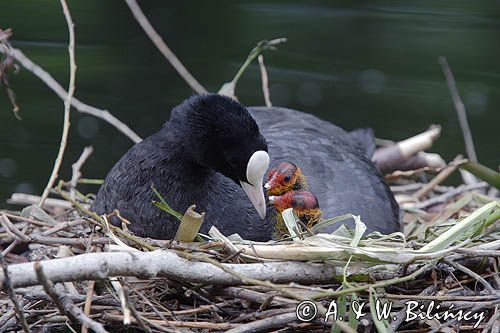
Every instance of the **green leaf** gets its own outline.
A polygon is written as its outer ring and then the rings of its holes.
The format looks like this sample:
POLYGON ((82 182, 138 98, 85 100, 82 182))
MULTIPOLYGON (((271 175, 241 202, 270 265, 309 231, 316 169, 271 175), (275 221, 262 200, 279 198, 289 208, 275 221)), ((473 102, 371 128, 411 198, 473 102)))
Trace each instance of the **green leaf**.
POLYGON ((175 210, 166 202, 162 196, 152 184, 151 188, 155 195, 159 198, 160 202, 154 201, 153 200, 153 205, 154 205, 162 210, 175 217, 180 221, 182 220, 183 215, 181 214, 175 210))

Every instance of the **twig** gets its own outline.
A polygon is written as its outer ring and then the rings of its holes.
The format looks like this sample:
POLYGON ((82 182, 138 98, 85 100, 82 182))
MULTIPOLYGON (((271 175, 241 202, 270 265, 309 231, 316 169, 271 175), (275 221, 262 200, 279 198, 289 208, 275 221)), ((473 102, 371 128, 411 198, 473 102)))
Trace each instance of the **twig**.
POLYGON ((267 107, 271 107, 272 105, 270 98, 269 86, 268 85, 268 76, 266 68, 264 63, 264 59, 262 54, 261 53, 258 57, 258 61, 260 70, 262 83, 262 87, 265 103, 267 107))
MULTIPOLYGON (((22 193, 13 193, 6 203, 18 205, 31 205, 35 204, 39 202, 41 198, 41 196, 34 195, 22 193)), ((66 209, 73 208, 70 202, 63 200, 51 198, 47 198, 44 203, 44 207, 53 207, 66 209)))
POLYGON ((295 311, 289 313, 281 314, 271 317, 263 319, 248 323, 226 331, 226 333, 240 333, 257 332, 268 331, 274 328, 280 328, 284 327, 288 323, 295 321, 297 321, 297 317, 295 311))
POLYGON ((28 242, 32 239, 31 238, 20 231, 17 227, 12 224, 8 218, 4 215, 3 215, 1 216, 0 217, 0 223, 11 236, 15 239, 24 242, 28 242))
MULTIPOLYGON (((175 331, 176 331, 175 326, 174 328, 171 324, 156 307, 150 300, 139 291, 129 284, 124 280, 122 280, 129 288, 145 302, 150 306, 155 313, 155 314, 175 331)), ((170 314, 173 318, 177 320, 171 312, 170 314)))
POLYGON ((487 187, 489 185, 485 182, 482 182, 474 184, 466 185, 462 185, 447 192, 443 193, 444 194, 429 199, 415 204, 413 208, 419 209, 423 209, 433 205, 445 202, 465 192, 483 188, 487 187))
POLYGON ((43 287, 47 295, 51 298, 61 314, 63 315, 67 315, 65 308, 62 304, 61 300, 57 294, 53 284, 46 276, 43 271, 42 265, 38 262, 34 262, 33 266, 38 280, 43 287))
POLYGON ((63 198, 71 202, 75 207, 75 208, 94 219, 96 221, 88 220, 97 224, 106 229, 107 228, 111 229, 112 231, 129 240, 151 251, 157 248, 140 238, 129 233, 118 227, 112 225, 105 222, 103 218, 96 213, 91 211, 85 207, 79 202, 75 200, 71 199, 70 195, 66 192, 61 189, 62 183, 61 181, 56 188, 56 192, 63 198))
POLYGON ((55 161, 53 169, 38 205, 42 207, 46 198, 48 197, 50 189, 52 188, 55 182, 58 177, 58 173, 63 159, 68 137, 70 125, 70 116, 71 100, 74 94, 75 86, 76 72, 75 51, 75 47, 74 24, 72 20, 70 12, 65 0, 60 0, 60 1, 67 24, 69 33, 69 43, 68 48, 70 63, 70 76, 68 92, 64 104, 64 122, 62 135, 59 149, 57 157, 55 161))
POLYGON ((40 262, 35 262, 33 265, 38 280, 42 285, 47 295, 49 295, 56 305, 61 314, 66 315, 74 320, 78 321, 83 325, 88 327, 97 333, 107 333, 102 324, 95 321, 90 318, 84 314, 82 310, 73 303, 70 297, 68 297, 64 294, 59 294, 54 287, 53 283, 47 277, 44 272, 43 268, 40 262))
POLYGON ((495 309, 494 313, 491 318, 485 326, 482 332, 480 333, 486 333, 490 332, 493 333, 497 333, 499 332, 500 322, 500 313, 498 304, 495 308, 495 309))
POLYGON ((442 260, 447 264, 450 265, 456 269, 461 271, 466 274, 472 277, 477 281, 483 285, 488 292, 492 295, 500 296, 500 292, 493 288, 490 283, 489 283, 481 276, 470 269, 456 262, 446 259, 442 260))
POLYGON ((270 40, 263 40, 257 43, 257 45, 252 49, 244 62, 235 75, 231 81, 224 83, 220 89, 219 88, 218 94, 228 96, 232 98, 236 98, 235 92, 237 84, 239 80, 248 67, 252 62, 256 58, 265 50, 276 50, 276 47, 278 44, 286 42, 288 40, 285 38, 278 38, 270 40))
POLYGON ((72 177, 70 183, 70 195, 74 200, 75 198, 75 189, 77 185, 78 181, 81 177, 82 175, 80 171, 80 170, 85 162, 91 154, 92 154, 93 150, 92 146, 88 146, 86 147, 85 147, 81 155, 77 161, 73 164, 72 165, 72 177))
MULTIPOLYGON (((93 295, 94 291, 95 282, 96 281, 92 280, 88 282, 88 289, 84 306, 84 314, 88 316, 90 313, 93 295)), ((81 332, 82 333, 88 333, 88 328, 86 325, 82 325, 81 332)))
POLYGON ((386 287, 391 285, 405 282, 410 281, 414 279, 421 274, 432 268, 438 262, 440 258, 439 258, 424 265, 417 270, 410 274, 405 276, 388 280, 382 281, 372 284, 363 285, 334 291, 330 291, 319 293, 313 296, 312 299, 317 299, 337 297, 339 296, 367 290, 373 287, 373 289, 386 287))
MULTIPOLYGON (((9 46, 7 49, 0 48, 0 53, 8 54, 24 67, 35 75, 41 80, 62 99, 66 100, 68 92, 45 70, 31 60, 20 50, 9 46)), ((124 123, 110 113, 109 111, 91 106, 82 102, 76 98, 71 99, 71 105, 78 111, 82 113, 88 114, 105 121, 121 132, 135 143, 142 141, 142 138, 138 135, 124 123)))
POLYGON ((134 305, 131 301, 129 295, 130 295, 128 286, 124 284, 122 280, 120 279, 121 286, 123 291, 125 300, 132 314, 140 328, 144 331, 148 333, 152 333, 151 329, 145 325, 143 320, 142 319, 142 318, 137 311, 134 305))
POLYGON ((474 162, 477 162, 477 158, 472 137, 471 131, 468 123, 465 106, 462 101, 455 82, 454 76, 448 64, 447 59, 443 56, 439 57, 439 62, 441 66, 446 79, 451 96, 457 113, 464 138, 466 151, 467 151, 468 158, 474 162))
MULTIPOLYGON (((210 331, 214 331, 227 330, 238 326, 241 324, 223 323, 215 323, 203 321, 169 321, 173 326, 190 328, 207 329, 210 331)), ((122 322, 124 316, 120 315, 106 312, 104 315, 104 319, 108 321, 122 322)), ((161 320, 151 319, 147 321, 151 324, 154 323, 158 324, 162 324, 161 320)), ((132 322, 135 323, 135 318, 132 322)))
POLYGON ((199 94, 203 94, 208 92, 191 74, 166 44, 161 36, 155 30, 135 0, 125 0, 135 18, 144 30, 145 32, 158 49, 170 63, 191 88, 199 94))
POLYGON ((15 311, 17 315, 23 329, 25 333, 29 333, 30 331, 22 308, 18 300, 11 282, 8 270, 8 266, 3 255, 0 254, 0 262, 4 275, 4 287, 7 291, 11 300, 14 305, 15 311))
POLYGON ((413 194, 413 198, 419 199, 429 193, 432 189, 443 181, 451 175, 458 167, 464 160, 459 156, 458 156, 435 177, 432 180, 419 190, 413 194))

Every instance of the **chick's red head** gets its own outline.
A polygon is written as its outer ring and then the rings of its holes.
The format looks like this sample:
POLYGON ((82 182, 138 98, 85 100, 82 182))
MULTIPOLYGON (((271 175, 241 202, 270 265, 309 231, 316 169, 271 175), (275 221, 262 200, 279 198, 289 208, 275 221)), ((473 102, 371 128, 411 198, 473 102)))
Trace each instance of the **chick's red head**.
POLYGON ((300 216, 302 212, 319 209, 319 206, 317 198, 314 194, 308 191, 292 191, 284 194, 280 196, 273 196, 268 199, 273 202, 275 207, 276 207, 277 211, 281 212, 286 209, 293 208, 297 213, 300 216))
POLYGON ((298 185, 301 183, 301 179, 302 175, 300 168, 296 165, 290 162, 283 162, 277 167, 270 170, 268 174, 268 181, 265 186, 267 188, 269 195, 274 196, 282 195, 284 193, 298 189, 298 185))

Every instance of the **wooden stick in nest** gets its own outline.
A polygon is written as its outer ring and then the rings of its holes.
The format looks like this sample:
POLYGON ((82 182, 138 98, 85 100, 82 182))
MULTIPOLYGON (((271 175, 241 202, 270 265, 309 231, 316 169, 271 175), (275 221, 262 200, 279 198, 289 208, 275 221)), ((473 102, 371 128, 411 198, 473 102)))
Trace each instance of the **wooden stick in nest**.
MULTIPOLYGON (((171 250, 157 250, 150 252, 121 252, 89 253, 71 257, 48 260, 41 262, 48 279, 57 282, 91 280, 101 279, 116 276, 134 276, 139 277, 163 275, 178 281, 207 284, 222 285, 238 284, 242 282, 241 278, 237 277, 210 263, 202 262, 195 262, 181 258, 171 250)), ((337 268, 320 264, 302 262, 271 262, 264 264, 219 264, 224 268, 252 280, 268 280, 277 283, 283 283, 292 281, 305 284, 329 282, 338 273, 337 268)), ((30 286, 39 284, 32 263, 10 265, 9 269, 14 287, 30 286)), ((0 274, 0 283, 3 287, 4 275, 0 274)))
POLYGON ((44 273, 42 266, 39 262, 35 262, 33 265, 38 280, 42 285, 45 291, 51 298, 54 302, 62 315, 67 315, 70 319, 79 321, 82 324, 90 328, 95 332, 100 333, 108 333, 102 324, 95 321, 86 316, 81 309, 74 304, 71 299, 64 294, 58 292, 54 287, 51 281, 47 277, 44 273))

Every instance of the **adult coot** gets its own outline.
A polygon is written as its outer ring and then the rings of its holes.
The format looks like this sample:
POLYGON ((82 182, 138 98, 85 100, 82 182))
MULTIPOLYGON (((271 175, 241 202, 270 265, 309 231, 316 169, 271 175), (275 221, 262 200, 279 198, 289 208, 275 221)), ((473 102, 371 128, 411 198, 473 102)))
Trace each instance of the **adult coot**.
POLYGON ((164 239, 173 238, 179 222, 173 217, 153 206, 152 202, 155 198, 150 185, 155 186, 169 204, 179 212, 184 212, 191 204, 196 204, 198 210, 206 212, 205 222, 201 229, 205 234, 213 224, 225 234, 239 233, 244 239, 269 240, 273 234, 275 221, 274 207, 269 205, 267 217, 262 182, 271 157, 271 164, 292 160, 300 165, 319 199, 325 216, 335 216, 349 212, 360 214, 370 229, 386 233, 399 230, 398 208, 391 193, 361 148, 353 145, 352 137, 339 127, 302 112, 281 108, 247 108, 230 98, 214 94, 193 96, 172 110, 170 120, 157 132, 132 147, 116 164, 108 174, 96 197, 92 207, 99 215, 118 209, 124 217, 132 222, 130 229, 137 235, 164 239))

